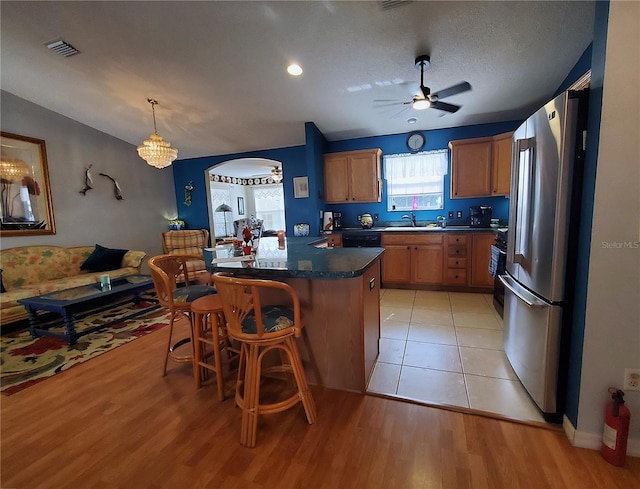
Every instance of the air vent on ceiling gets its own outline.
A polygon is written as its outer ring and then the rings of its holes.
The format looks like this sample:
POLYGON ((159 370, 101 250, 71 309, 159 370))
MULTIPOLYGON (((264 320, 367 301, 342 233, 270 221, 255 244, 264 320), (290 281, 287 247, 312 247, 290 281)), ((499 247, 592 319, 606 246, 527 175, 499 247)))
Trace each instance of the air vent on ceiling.
POLYGON ((413 3, 413 0, 380 0, 379 3, 381 7, 382 10, 387 10, 391 9, 412 3, 413 3))
POLYGON ((62 40, 56 40, 46 44, 48 49, 60 55, 65 57, 69 57, 79 53, 79 51, 71 45, 62 40))

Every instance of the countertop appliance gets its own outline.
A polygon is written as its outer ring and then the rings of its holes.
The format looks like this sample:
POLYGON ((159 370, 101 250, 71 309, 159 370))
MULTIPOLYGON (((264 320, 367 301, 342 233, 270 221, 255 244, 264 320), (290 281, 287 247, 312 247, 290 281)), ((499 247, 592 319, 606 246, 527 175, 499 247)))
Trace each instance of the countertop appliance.
POLYGON ((333 212, 333 229, 336 230, 341 230, 342 228, 342 213, 340 212, 333 212))
POLYGON ((492 206, 482 205, 480 206, 470 206, 470 227, 489 228, 491 223, 492 213, 492 206))
POLYGON ((381 233, 377 232, 361 232, 342 232, 342 247, 381 247, 381 233))
POLYGON ((523 123, 514 133, 509 225, 506 262, 506 273, 499 277, 505 287, 504 310, 504 350, 518 377, 547 420, 559 422, 564 406, 568 348, 572 309, 573 286, 575 274, 575 239, 569 242, 569 236, 577 234, 579 204, 572 205, 572 201, 579 203, 586 123, 587 91, 567 91, 548 103, 523 123))

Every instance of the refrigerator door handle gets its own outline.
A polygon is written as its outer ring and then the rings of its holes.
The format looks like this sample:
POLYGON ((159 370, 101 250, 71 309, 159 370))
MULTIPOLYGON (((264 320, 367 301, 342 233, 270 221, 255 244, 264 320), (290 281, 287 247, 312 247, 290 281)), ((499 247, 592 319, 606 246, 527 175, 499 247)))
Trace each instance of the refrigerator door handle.
POLYGON ((514 188, 514 203, 516 211, 514 221, 515 237, 511 260, 514 263, 522 265, 526 263, 527 246, 529 242, 529 237, 531 218, 531 191, 530 187, 533 179, 534 149, 534 138, 516 140, 515 176, 517 182, 514 188), (527 192, 525 196, 521 194, 527 192))
POLYGON ((516 282, 507 275, 499 275, 499 278, 502 284, 516 296, 520 300, 530 308, 537 308, 546 307, 549 305, 538 298, 520 286, 516 284, 516 282))

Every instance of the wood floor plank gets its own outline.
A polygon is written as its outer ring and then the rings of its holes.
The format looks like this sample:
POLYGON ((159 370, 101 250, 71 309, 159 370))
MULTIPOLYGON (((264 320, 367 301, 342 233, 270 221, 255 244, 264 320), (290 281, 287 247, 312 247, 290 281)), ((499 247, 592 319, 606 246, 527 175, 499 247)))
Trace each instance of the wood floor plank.
POLYGON ((218 488, 242 489, 303 488, 501 489, 528 488, 640 488, 640 459, 630 457, 624 469, 608 465, 596 451, 573 448, 561 432, 372 396, 312 387, 318 410, 318 421, 309 426, 300 407, 259 420, 257 448, 250 449, 240 446, 240 412, 231 398, 218 402, 213 378, 196 390, 189 365, 170 363, 167 377, 160 376, 166 330, 157 331, 10 396, 0 397, 1 444, 0 487, 23 489, 46 488, 66 489, 87 488, 115 489, 218 488))

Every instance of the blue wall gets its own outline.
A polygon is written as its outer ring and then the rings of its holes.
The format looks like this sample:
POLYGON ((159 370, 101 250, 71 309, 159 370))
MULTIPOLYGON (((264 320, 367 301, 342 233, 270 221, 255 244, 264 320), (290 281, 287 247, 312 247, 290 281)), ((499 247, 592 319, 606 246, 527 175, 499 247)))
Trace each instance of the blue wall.
MULTIPOLYGON (((570 348, 565 413, 575 428, 577 427, 584 337, 586 307, 594 198, 597 166, 604 72, 609 6, 609 2, 597 1, 595 8, 594 32, 590 64, 592 71, 590 88, 587 145, 584 167, 580 223, 578 236, 577 259, 577 267, 570 348)), ((573 70, 577 78, 590 67, 584 65, 578 70, 573 70)))
MULTIPOLYGON (((206 180, 207 170, 223 162, 240 158, 258 157, 272 159, 282 162, 284 191, 286 196, 293 196, 293 177, 308 175, 306 160, 305 146, 291 147, 225 155, 179 160, 173 164, 173 171, 178 214, 180 219, 185 220, 189 229, 209 228, 209 222, 206 193, 207 189, 206 180), (191 181, 195 184, 192 196, 192 203, 189 207, 184 204, 184 185, 191 181)), ((293 198, 289 198, 286 204, 286 217, 288 225, 287 231, 292 233, 292 227, 294 222, 314 222, 310 220, 317 214, 310 206, 292 205, 293 198)), ((304 200, 313 200, 313 193, 310 198, 304 200)), ((316 201, 313 206, 318 206, 316 201)))
MULTIPOLYGON (((511 121, 499 123, 433 130, 422 131, 426 138, 425 150, 447 149, 450 140, 464 139, 491 136, 515 130, 522 121, 511 121)), ((438 215, 446 215, 450 211, 462 211, 464 219, 469 216, 469 206, 485 204, 493 206, 493 216, 504 220, 508 220, 508 199, 504 197, 492 197, 472 199, 450 199, 450 174, 446 174, 445 179, 445 197, 443 210, 424 211, 416 211, 417 219, 434 221, 438 215)), ((383 154, 409 153, 406 144, 408 133, 329 142, 327 146, 327 153, 373 148, 381 148, 383 154)), ((399 221, 404 212, 398 211, 387 211, 387 203, 386 182, 384 182, 382 199, 381 203, 340 204, 326 206, 326 210, 339 211, 343 212, 343 226, 359 226, 357 215, 364 213, 378 213, 380 221, 399 221)))
MULTIPOLYGON (((293 224, 301 222, 311 223, 311 235, 318 235, 320 228, 320 210, 342 211, 345 226, 358 226, 357 215, 367 212, 379 215, 381 221, 399 221, 402 212, 386 212, 386 192, 383 184, 383 201, 379 203, 336 205, 325 205, 323 200, 324 188, 323 165, 323 154, 333 152, 372 148, 381 148, 384 154, 407 153, 406 140, 408 133, 332 142, 328 142, 313 123, 309 122, 305 124, 306 145, 284 148, 179 160, 174 163, 173 168, 179 218, 185 220, 188 228, 209 228, 206 189, 206 171, 216 165, 233 159, 253 157, 268 158, 282 162, 287 234, 293 235, 293 224), (306 199, 293 199, 293 177, 308 176, 310 197, 306 199), (191 206, 184 205, 184 184, 194 181, 191 206)), ((500 123, 425 131, 426 141, 425 150, 436 149, 446 149, 450 140, 490 136, 514 130, 521 121, 512 121, 500 123)), ((494 217, 508 220, 508 199, 501 197, 493 197, 478 199, 449 199, 450 175, 445 176, 445 209, 440 211, 420 211, 416 213, 418 220, 435 220, 436 216, 447 211, 462 211, 465 219, 468 215, 470 206, 483 204, 492 205, 494 217)))

